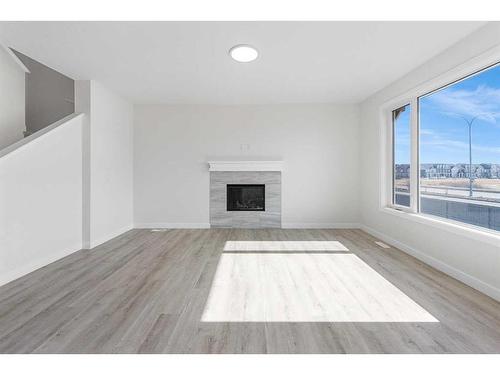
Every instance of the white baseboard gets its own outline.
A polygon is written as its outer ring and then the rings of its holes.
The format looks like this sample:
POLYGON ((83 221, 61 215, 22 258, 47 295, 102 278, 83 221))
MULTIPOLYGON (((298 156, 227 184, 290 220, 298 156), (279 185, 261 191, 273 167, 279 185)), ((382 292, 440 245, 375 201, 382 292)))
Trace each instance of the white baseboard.
MULTIPOLYGON (((360 223, 282 223, 282 228, 289 229, 339 229, 360 228, 360 223)), ((210 228, 210 223, 135 223, 134 227, 140 229, 154 229, 158 228, 173 229, 206 229, 210 228)))
MULTIPOLYGON (((82 246, 82 243, 78 243, 60 252, 54 253, 18 268, 6 274, 0 276, 0 286, 8 283, 45 266, 82 249, 88 249, 88 247, 82 246)), ((118 230, 103 236, 97 240, 92 241, 89 248, 93 248, 116 237, 133 228, 134 227, 130 224, 118 230)))
POLYGON ((78 243, 60 252, 54 253, 25 265, 0 276, 0 286, 8 283, 26 275, 60 259, 65 257, 77 251, 81 250, 81 245, 82 244, 78 243))
POLYGON ((170 229, 206 229, 210 228, 210 223, 166 223, 135 223, 134 227, 140 229, 163 229, 161 228, 170 229))
POLYGON ((100 245, 124 233, 134 228, 133 224, 129 224, 117 230, 100 237, 100 238, 91 241, 90 244, 90 249, 91 249, 100 245))
POLYGON ((316 223, 288 222, 286 223, 282 223, 282 228, 289 229, 355 229, 360 228, 360 223, 316 223))
POLYGON ((500 301, 500 289, 449 265, 416 249, 390 237, 372 228, 362 224, 359 228, 364 231, 403 251, 427 264, 452 277, 477 290, 485 294, 498 301, 500 301))

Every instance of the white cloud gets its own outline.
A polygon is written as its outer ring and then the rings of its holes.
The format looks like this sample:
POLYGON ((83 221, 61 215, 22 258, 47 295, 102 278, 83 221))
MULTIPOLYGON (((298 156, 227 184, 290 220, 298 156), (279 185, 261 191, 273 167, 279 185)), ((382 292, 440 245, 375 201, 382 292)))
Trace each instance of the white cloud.
POLYGON ((482 85, 473 90, 457 89, 450 88, 445 89, 434 94, 429 97, 432 102, 438 106, 442 113, 456 117, 463 117, 469 120, 475 117, 491 123, 496 123, 500 116, 500 89, 493 88, 485 85, 482 85))
POLYGON ((419 131, 420 135, 423 135, 430 136, 435 134, 434 130, 430 129, 420 129, 419 131))
MULTIPOLYGON (((420 144, 423 145, 442 147, 444 148, 457 150, 456 149, 468 150, 469 146, 467 142, 445 139, 444 139, 436 135, 424 140, 421 140, 420 144)), ((500 147, 496 147, 476 145, 472 144, 472 151, 480 151, 489 153, 500 154, 500 147)))

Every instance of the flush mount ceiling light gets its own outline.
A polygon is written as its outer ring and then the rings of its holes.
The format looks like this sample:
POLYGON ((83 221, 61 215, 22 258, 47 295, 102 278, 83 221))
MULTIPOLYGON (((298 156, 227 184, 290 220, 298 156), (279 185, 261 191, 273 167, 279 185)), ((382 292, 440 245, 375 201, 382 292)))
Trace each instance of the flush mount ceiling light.
POLYGON ((237 45, 233 47, 229 50, 229 54, 235 61, 240 62, 250 62, 255 60, 258 56, 258 51, 253 47, 249 45, 248 45, 240 44, 242 45, 237 45))

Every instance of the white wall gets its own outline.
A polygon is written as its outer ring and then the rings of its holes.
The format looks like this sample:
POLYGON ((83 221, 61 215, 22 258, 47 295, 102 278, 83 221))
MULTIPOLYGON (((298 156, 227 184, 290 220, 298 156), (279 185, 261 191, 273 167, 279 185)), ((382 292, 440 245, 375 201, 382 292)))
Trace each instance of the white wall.
POLYGON ((133 106, 122 98, 106 88, 98 82, 92 81, 91 108, 91 198, 91 247, 96 246, 132 228, 133 222, 133 106))
POLYGON ((25 73, 16 62, 14 62, 13 57, 6 51, 4 47, 0 45, 0 150, 14 143, 23 138, 23 133, 26 129, 25 122, 25 73))
POLYGON ((361 206, 362 222, 371 232, 392 242, 423 260, 474 287, 500 300, 500 239, 497 246, 489 242, 484 242, 465 235, 449 232, 428 224, 408 220, 408 215, 393 215, 379 209, 381 167, 380 163, 381 145, 379 140, 380 118, 380 107, 387 101, 402 94, 418 85, 436 77, 499 44, 500 44, 500 24, 490 24, 476 32, 422 66, 365 101, 361 107, 361 161, 360 166, 361 206))
POLYGON ((303 104, 262 106, 233 106, 147 105, 135 107, 134 136, 134 222, 139 226, 207 226, 209 222, 209 174, 206 161, 228 158, 284 160, 286 168, 282 177, 282 192, 283 196, 282 221, 284 226, 321 226, 348 225, 358 222, 358 107, 353 105, 303 104))
POLYGON ((132 192, 133 184, 132 176, 133 170, 133 143, 132 138, 133 106, 122 98, 95 81, 77 81, 75 87, 76 110, 86 114, 83 138, 84 148, 83 212, 84 218, 83 227, 84 247, 94 247, 132 228, 133 224, 133 196, 132 192))
POLYGON ((82 116, 78 116, 42 135, 32 136, 33 140, 0 157, 0 285, 23 275, 73 252, 81 248, 82 207, 81 203, 82 185, 82 158, 81 150, 82 116))

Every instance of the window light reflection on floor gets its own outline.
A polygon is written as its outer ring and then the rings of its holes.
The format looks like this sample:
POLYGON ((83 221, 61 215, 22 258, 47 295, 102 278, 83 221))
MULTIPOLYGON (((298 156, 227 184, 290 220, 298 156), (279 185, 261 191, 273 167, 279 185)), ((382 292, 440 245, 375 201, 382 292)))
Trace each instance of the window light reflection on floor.
POLYGON ((338 241, 228 241, 224 247, 201 320, 205 322, 439 322, 432 315, 369 266, 338 241))

